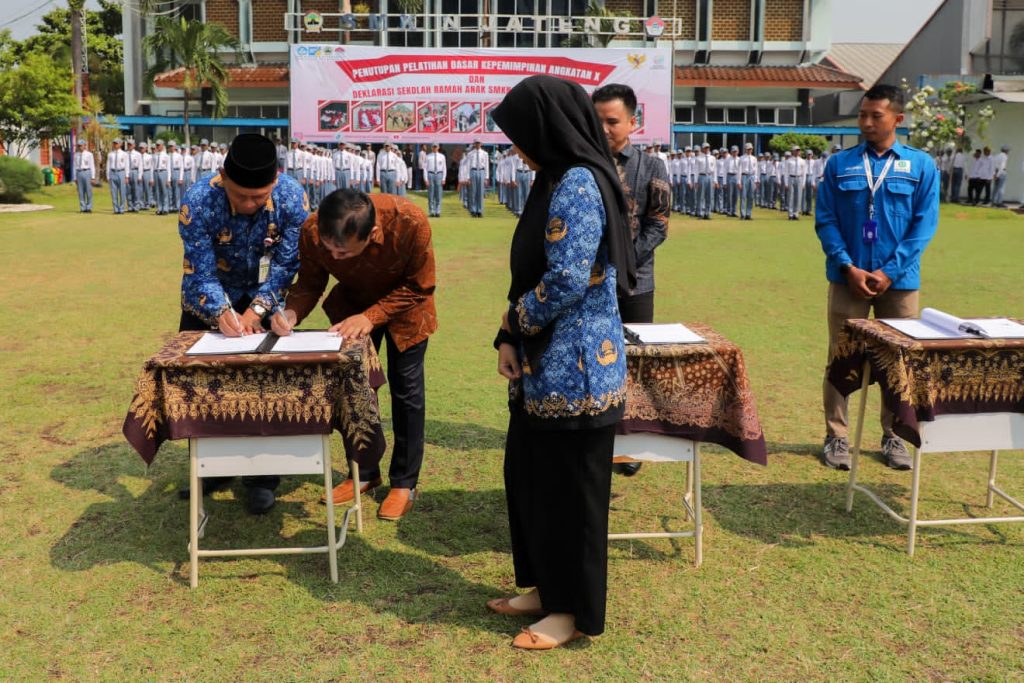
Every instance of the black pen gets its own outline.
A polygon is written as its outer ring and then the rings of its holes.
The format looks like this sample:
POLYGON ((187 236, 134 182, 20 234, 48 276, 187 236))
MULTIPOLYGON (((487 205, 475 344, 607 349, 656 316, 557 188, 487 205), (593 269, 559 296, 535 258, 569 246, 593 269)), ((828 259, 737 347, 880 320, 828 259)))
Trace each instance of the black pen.
POLYGON ((623 330, 624 336, 626 340, 629 344, 636 345, 640 345, 643 343, 639 335, 628 327, 623 326, 623 330))
POLYGON ((287 327, 291 328, 291 325, 287 318, 284 314, 283 307, 277 298, 274 292, 270 292, 272 298, 274 302, 276 307, 275 312, 281 317, 287 327))

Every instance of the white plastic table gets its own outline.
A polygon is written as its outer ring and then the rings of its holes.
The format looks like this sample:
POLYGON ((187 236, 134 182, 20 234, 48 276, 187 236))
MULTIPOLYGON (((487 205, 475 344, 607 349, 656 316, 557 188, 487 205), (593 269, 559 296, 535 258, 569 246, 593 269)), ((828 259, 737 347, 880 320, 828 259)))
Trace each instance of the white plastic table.
POLYGON ((362 532, 362 512, 358 462, 350 462, 355 488, 354 505, 345 510, 340 531, 336 531, 329 435, 311 434, 294 436, 204 437, 189 439, 190 466, 190 506, 189 527, 190 587, 198 586, 198 567, 200 558, 315 553, 327 553, 331 582, 338 583, 337 553, 345 544, 351 516, 355 514, 356 530, 362 532), (203 509, 201 479, 206 477, 276 475, 301 475, 323 473, 326 496, 326 544, 321 546, 236 549, 202 549, 199 545, 210 517, 203 509))

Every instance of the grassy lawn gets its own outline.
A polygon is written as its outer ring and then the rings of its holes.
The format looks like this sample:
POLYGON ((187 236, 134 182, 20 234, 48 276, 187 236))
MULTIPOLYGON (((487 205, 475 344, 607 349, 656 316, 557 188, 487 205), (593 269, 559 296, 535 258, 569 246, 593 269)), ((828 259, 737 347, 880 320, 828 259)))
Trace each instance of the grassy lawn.
MULTIPOLYGON (((826 342, 824 262, 809 219, 788 223, 779 212, 758 211, 752 222, 672 220, 669 240, 658 252, 657 319, 707 322, 743 347, 769 446, 770 464, 762 469, 718 448, 705 449, 705 565, 695 571, 690 540, 615 541, 611 550, 607 634, 544 655, 514 651, 509 640, 527 621, 491 615, 483 602, 513 591, 501 466, 507 408, 491 342, 502 308, 512 216, 491 203, 483 220, 470 220, 449 196, 443 219, 435 219, 440 327, 428 350, 427 454, 414 513, 397 524, 380 522, 370 500, 364 533, 351 535, 339 558, 340 584, 330 584, 324 556, 206 561, 200 566, 200 588, 188 589, 187 506, 175 493, 187 476, 187 448, 169 442, 148 470, 119 433, 141 362, 177 330, 181 253, 174 217, 111 216, 107 191, 98 189, 93 214, 79 216, 73 187, 63 186, 36 196, 55 211, 0 215, 0 282, 7 322, 0 333, 0 680, 172 681, 411 680, 436 681, 667 680, 1023 680, 1024 667, 1024 529, 1019 524, 920 530, 916 558, 906 557, 904 530, 860 496, 851 515, 843 511, 845 474, 822 468, 816 457, 824 433, 819 394, 826 342)), ((1020 268, 1024 219, 1004 211, 943 207, 940 230, 924 258, 922 304, 969 315, 1024 315, 1020 268)), ((243 511, 241 485, 213 496, 206 545, 321 544, 324 515, 317 477, 289 477, 281 484, 278 506, 267 517, 251 518, 243 511)), ((620 531, 679 526, 684 467, 647 465, 637 477, 613 483, 611 528, 620 531)), ((982 516, 987 458, 980 454, 928 456, 922 480, 922 516, 982 516)), ((909 508, 910 474, 890 471, 877 460, 880 430, 874 417, 867 422, 868 457, 861 475, 900 511, 909 508)), ((1024 465, 1016 453, 1001 458, 1000 481, 1011 492, 1024 490, 1024 465)))

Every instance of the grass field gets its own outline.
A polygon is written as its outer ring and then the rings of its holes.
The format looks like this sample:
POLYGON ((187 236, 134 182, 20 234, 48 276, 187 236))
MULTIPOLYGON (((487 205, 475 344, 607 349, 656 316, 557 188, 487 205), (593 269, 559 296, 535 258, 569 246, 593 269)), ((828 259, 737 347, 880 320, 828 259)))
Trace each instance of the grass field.
MULTIPOLYGON (((351 535, 339 558, 341 583, 331 585, 323 556, 207 561, 201 565, 199 589, 188 590, 187 505, 175 493, 187 476, 187 449, 179 442, 166 444, 149 470, 119 433, 140 364, 177 329, 181 250, 173 217, 110 215, 108 194, 97 190, 94 214, 79 216, 72 186, 37 195, 55 211, 0 215, 0 277, 5 323, 0 331, 0 680, 171 681, 415 680, 419 681, 688 680, 1024 681, 1024 527, 1009 525, 923 530, 914 559, 906 557, 904 530, 860 496, 851 515, 843 511, 844 474, 822 468, 817 459, 823 431, 819 392, 826 345, 823 259, 809 219, 789 223, 776 212, 757 211, 752 222, 672 220, 669 239, 658 251, 657 319, 707 322, 743 347, 770 451, 770 466, 762 469, 709 446, 705 462, 705 564, 694 570, 689 540, 613 543, 607 634, 544 655, 514 651, 509 640, 527 621, 491 615, 483 602, 514 591, 501 474, 506 399, 490 343, 502 309, 512 217, 492 203, 484 220, 471 220, 447 198, 444 218, 435 220, 440 328, 429 346, 427 452, 416 509, 398 524, 379 522, 370 500, 364 534, 351 535)), ((924 258, 922 304, 970 315, 1024 315, 1021 268, 1024 219, 1005 211, 943 207, 940 229, 924 258)), ((257 519, 243 513, 241 486, 214 496, 205 544, 224 546, 321 543, 324 515, 317 477, 286 477, 273 513, 257 519)), ((647 465, 637 478, 613 482, 611 528, 620 531, 679 526, 683 467, 647 465)), ((921 501, 922 516, 982 515, 987 458, 976 453, 927 457, 921 501)), ((890 471, 876 459, 880 429, 871 418, 862 476, 900 511, 909 507, 910 474, 890 471)), ((1002 458, 1000 480, 1011 493, 1024 488, 1024 467, 1018 453, 1002 458)))

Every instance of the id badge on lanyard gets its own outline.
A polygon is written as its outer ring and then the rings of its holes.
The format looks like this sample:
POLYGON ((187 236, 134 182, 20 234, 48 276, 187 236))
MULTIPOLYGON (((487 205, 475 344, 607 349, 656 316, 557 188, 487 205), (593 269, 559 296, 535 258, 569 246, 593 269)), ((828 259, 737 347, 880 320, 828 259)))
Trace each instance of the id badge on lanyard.
POLYGON ((895 160, 895 155, 890 155, 877 179, 874 179, 866 150, 862 156, 863 163, 869 191, 868 210, 868 218, 862 223, 862 239, 865 244, 874 244, 878 238, 878 224, 875 218, 875 211, 874 200, 876 192, 881 188, 883 182, 895 160))

